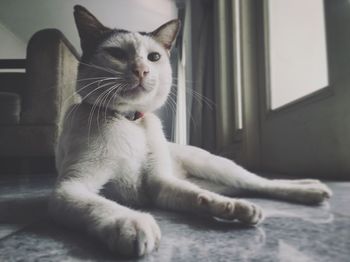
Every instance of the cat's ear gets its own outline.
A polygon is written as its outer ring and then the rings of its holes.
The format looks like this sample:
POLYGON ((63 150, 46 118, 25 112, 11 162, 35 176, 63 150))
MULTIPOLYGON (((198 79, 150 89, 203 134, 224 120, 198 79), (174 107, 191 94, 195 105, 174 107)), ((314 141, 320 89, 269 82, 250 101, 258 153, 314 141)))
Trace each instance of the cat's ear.
POLYGON ((85 8, 79 5, 74 5, 74 16, 81 42, 81 45, 83 52, 88 52, 92 51, 91 49, 95 48, 98 43, 99 39, 107 32, 112 30, 106 27, 93 15, 85 8))
POLYGON ((151 32, 151 36, 158 42, 166 49, 169 51, 172 47, 174 42, 180 29, 181 24, 180 20, 176 19, 168 22, 164 24, 157 29, 155 31, 151 32))

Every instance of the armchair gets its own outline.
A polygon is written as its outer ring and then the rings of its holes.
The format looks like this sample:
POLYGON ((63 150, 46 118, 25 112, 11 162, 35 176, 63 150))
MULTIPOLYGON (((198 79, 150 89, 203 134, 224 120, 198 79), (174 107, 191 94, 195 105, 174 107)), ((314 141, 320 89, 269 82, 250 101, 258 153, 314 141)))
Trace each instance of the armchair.
POLYGON ((64 114, 71 104, 77 101, 75 90, 77 71, 79 56, 73 47, 64 36, 61 32, 55 29, 44 29, 34 34, 30 40, 27 47, 27 56, 25 62, 25 66, 26 72, 22 75, 18 73, 0 73, 0 159, 15 159, 49 157, 53 158, 55 153, 55 148, 62 125, 64 114))

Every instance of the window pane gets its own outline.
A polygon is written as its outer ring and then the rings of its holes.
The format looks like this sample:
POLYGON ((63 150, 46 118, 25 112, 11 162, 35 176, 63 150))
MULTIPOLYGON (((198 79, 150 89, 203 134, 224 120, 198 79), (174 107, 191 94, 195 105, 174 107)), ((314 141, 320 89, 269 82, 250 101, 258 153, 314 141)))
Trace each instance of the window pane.
POLYGON ((328 86, 328 76, 326 46, 324 11, 323 0, 269 0, 267 6, 268 10, 268 25, 269 61, 270 79, 271 109, 275 109, 320 89, 328 86))

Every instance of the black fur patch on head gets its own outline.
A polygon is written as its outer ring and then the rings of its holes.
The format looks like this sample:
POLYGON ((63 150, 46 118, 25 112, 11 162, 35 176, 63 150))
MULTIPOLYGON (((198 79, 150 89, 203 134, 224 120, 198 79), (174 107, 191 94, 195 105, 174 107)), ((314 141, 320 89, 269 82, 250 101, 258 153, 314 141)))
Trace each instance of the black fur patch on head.
POLYGON ((126 30, 120 29, 111 29, 107 32, 104 32, 106 33, 100 35, 98 39, 97 38, 94 47, 88 50, 83 50, 82 59, 81 57, 82 62, 87 63, 96 52, 99 46, 106 40, 114 35, 128 33, 130 33, 131 32, 126 30))
POLYGON ((79 35, 80 36, 81 46, 83 52, 82 57, 82 62, 87 62, 96 51, 99 45, 104 41, 110 37, 115 34, 124 33, 128 33, 128 30, 111 29, 105 26, 91 13, 84 7, 77 4, 74 8, 74 16, 79 35))
POLYGON ((90 59, 95 53, 98 48, 99 45, 110 37, 114 34, 113 30, 101 34, 98 38, 96 38, 93 45, 90 45, 90 48, 86 49, 82 49, 82 55, 81 60, 86 63, 89 62, 90 59))

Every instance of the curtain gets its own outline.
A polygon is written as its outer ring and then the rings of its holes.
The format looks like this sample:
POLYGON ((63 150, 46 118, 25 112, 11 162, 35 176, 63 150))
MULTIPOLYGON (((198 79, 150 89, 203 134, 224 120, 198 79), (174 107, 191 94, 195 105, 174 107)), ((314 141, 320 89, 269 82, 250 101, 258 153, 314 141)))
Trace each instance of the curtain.
POLYGON ((215 151, 216 147, 216 109, 215 102, 216 98, 215 93, 215 78, 214 43, 214 32, 213 1, 209 0, 196 0, 191 2, 191 12, 192 64, 192 71, 193 77, 191 82, 188 81, 186 86, 188 91, 187 96, 188 109, 189 143, 193 145, 198 146, 211 151, 215 151))
POLYGON ((191 63, 192 79, 186 83, 187 95, 189 144, 201 147, 215 153, 220 153, 226 150, 233 142, 236 128, 235 125, 235 107, 233 81, 233 63, 232 38, 233 34, 232 25, 233 18, 232 13, 232 0, 191 0, 186 15, 185 19, 191 19, 191 63))

